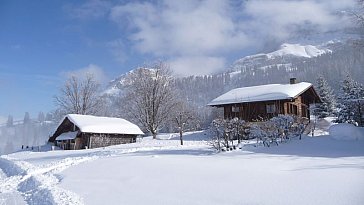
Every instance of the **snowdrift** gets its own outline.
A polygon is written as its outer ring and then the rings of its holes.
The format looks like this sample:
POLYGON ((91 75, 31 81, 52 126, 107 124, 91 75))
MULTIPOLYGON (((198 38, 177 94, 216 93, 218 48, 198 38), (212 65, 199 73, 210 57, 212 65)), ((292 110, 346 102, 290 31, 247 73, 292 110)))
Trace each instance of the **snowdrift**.
POLYGON ((346 123, 339 123, 341 124, 332 125, 329 129, 329 133, 332 138, 339 140, 364 140, 364 128, 354 126, 354 125, 346 123))

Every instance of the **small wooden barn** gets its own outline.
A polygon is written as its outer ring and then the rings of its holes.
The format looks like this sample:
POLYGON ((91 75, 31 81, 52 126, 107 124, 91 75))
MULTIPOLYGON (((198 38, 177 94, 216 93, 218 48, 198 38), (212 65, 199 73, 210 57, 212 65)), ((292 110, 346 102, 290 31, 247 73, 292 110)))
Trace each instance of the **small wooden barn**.
POLYGON ((103 147, 113 145, 129 143, 135 142, 138 135, 143 135, 143 133, 138 126, 124 119, 118 118, 101 117, 88 115, 68 114, 63 119, 52 136, 49 138, 49 142, 53 142, 56 145, 64 149, 79 149, 103 147))
POLYGON ((309 108, 310 104, 318 103, 322 102, 320 98, 313 87, 312 83, 304 82, 296 83, 295 78, 290 79, 290 84, 271 84, 239 88, 234 89, 222 95, 211 101, 208 105, 215 107, 220 107, 224 109, 224 118, 229 119, 237 117, 246 121, 253 121, 269 119, 280 114, 289 114, 307 118, 311 117, 309 108))

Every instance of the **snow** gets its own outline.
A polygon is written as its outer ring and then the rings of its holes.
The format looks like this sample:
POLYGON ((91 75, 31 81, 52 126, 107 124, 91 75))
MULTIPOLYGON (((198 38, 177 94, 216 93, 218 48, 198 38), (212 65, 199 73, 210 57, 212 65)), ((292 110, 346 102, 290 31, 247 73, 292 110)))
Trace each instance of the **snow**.
POLYGON ((115 96, 120 93, 120 89, 115 86, 114 86, 112 87, 111 87, 107 89, 103 92, 103 94, 112 95, 110 96, 115 96))
POLYGON ((330 136, 331 136, 335 139, 340 140, 363 140, 364 138, 364 128, 354 126, 354 125, 346 123, 342 123, 338 124, 331 126, 329 130, 330 136))
POLYGON ((292 44, 284 43, 286 44, 282 44, 279 50, 266 54, 269 57, 267 58, 272 58, 280 56, 289 55, 308 58, 315 57, 332 51, 328 49, 320 49, 317 47, 312 45, 308 45, 292 44))
POLYGON ((278 146, 267 147, 257 146, 251 141, 242 144, 242 150, 219 153, 215 153, 207 143, 209 131, 184 133, 184 146, 179 145, 179 135, 175 133, 166 133, 158 136, 159 140, 154 140, 150 137, 141 138, 135 143, 85 150, 80 150, 36 152, 26 151, 0 156, 0 204, 138 204, 248 204, 300 204, 361 205, 364 201, 363 187, 364 185, 364 140, 337 140, 327 135, 316 137, 303 136, 303 140, 293 139, 278 146))
POLYGON ((68 140, 75 139, 78 133, 78 131, 74 132, 69 132, 63 133, 56 138, 56 140, 68 140))
POLYGON ((120 118, 102 117, 88 115, 70 114, 69 114, 64 117, 67 118, 79 128, 81 132, 90 133, 99 133, 122 134, 133 134, 140 135, 144 134, 137 125, 134 124, 124 119, 120 118))
POLYGON ((256 60, 261 60, 274 59, 278 57, 283 57, 287 56, 300 57, 309 58, 316 57, 323 54, 332 52, 332 50, 324 48, 320 48, 326 46, 324 45, 326 44, 317 46, 311 45, 303 45, 299 44, 283 43, 278 50, 268 53, 261 53, 248 56, 245 57, 236 61, 236 62, 240 62, 256 60))
POLYGON ((228 104, 248 102, 252 102, 273 100, 277 100, 290 99, 295 97, 310 88, 312 85, 311 83, 301 82, 302 83, 290 84, 270 84, 266 85, 237 88, 230 91, 218 97, 211 101, 208 105, 212 106, 215 105, 228 104))

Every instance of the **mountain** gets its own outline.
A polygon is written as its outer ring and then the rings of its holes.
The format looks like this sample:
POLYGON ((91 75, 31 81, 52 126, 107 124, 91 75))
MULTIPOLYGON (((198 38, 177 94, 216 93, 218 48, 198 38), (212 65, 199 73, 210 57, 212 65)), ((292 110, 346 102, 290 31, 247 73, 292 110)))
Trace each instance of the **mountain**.
MULTIPOLYGON (((211 119, 211 108, 206 106, 211 100, 233 88, 273 83, 288 83, 290 77, 295 77, 300 81, 305 81, 315 83, 318 76, 323 75, 336 92, 340 91, 340 84, 346 73, 350 73, 357 82, 364 83, 363 75, 364 77, 364 54, 362 47, 355 45, 355 40, 340 40, 330 41, 316 45, 308 44, 305 45, 297 43, 284 43, 277 49, 268 53, 261 53, 244 57, 235 61, 224 72, 208 75, 183 77, 175 79, 175 84, 181 95, 199 110, 199 114, 206 119, 206 125, 211 119)), ((111 102, 114 102, 120 92, 122 92, 128 72, 111 81, 104 93, 111 102)))
POLYGON ((289 72, 293 67, 291 65, 300 62, 304 62, 309 59, 316 58, 322 55, 329 54, 341 47, 338 45, 342 43, 339 41, 330 41, 326 43, 319 45, 307 45, 293 44, 285 43, 281 45, 279 49, 269 53, 262 53, 244 57, 235 61, 232 65, 230 69, 231 75, 235 75, 248 69, 259 69, 263 70, 271 68, 275 66, 282 68, 284 68, 289 72))

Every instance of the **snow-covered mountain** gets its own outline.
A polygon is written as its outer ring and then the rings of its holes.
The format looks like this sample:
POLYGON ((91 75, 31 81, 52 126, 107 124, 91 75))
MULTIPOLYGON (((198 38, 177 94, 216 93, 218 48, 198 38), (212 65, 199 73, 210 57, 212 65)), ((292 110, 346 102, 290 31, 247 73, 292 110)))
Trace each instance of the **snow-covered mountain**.
POLYGON ((309 58, 318 56, 328 52, 331 52, 331 50, 325 48, 321 48, 317 46, 310 45, 290 44, 286 43, 281 45, 280 49, 277 50, 273 52, 266 54, 265 54, 269 60, 270 59, 278 57, 287 56, 291 56, 304 57, 309 58))
POLYGON ((333 52, 333 50, 340 48, 340 44, 343 44, 339 41, 330 41, 320 45, 306 45, 285 43, 281 45, 278 49, 269 53, 261 53, 244 57, 235 61, 232 65, 230 71, 234 75, 241 72, 241 70, 250 69, 268 69, 273 66, 276 66, 286 68, 288 72, 292 67, 292 63, 305 61, 310 58, 315 58, 325 54, 329 54, 333 52))
MULTIPOLYGON (((315 83, 318 76, 322 75, 327 79, 329 84, 338 92, 340 87, 340 83, 347 71, 353 76, 356 81, 364 83, 364 79, 360 77, 364 75, 364 52, 350 40, 335 40, 315 45, 311 44, 287 43, 282 44, 279 48, 270 52, 246 56, 233 62, 232 65, 222 72, 209 75, 184 77, 175 79, 176 87, 187 100, 198 107, 199 112, 206 112, 204 116, 211 112, 206 105, 213 99, 222 94, 234 88, 273 83, 288 83, 290 77, 295 77, 300 81, 305 81, 315 83)), ((130 73, 126 73, 111 81, 104 93, 110 99, 110 102, 114 101, 125 85, 125 78, 130 73)))

